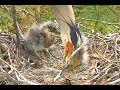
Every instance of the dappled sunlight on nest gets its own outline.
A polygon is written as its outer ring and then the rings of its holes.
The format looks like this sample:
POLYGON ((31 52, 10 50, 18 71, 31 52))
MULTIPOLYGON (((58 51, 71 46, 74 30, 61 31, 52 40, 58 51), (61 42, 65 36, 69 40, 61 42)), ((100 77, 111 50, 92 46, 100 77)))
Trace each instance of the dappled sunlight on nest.
POLYGON ((89 51, 88 49, 90 59, 89 64, 90 64, 89 68, 85 69, 82 69, 82 66, 77 66, 77 68, 73 73, 71 66, 68 66, 62 73, 59 78, 55 81, 54 80, 54 79, 63 67, 63 60, 64 48, 62 44, 61 40, 59 36, 56 36, 55 39, 54 44, 50 47, 50 51, 55 58, 50 57, 47 53, 43 52, 44 51, 39 52, 39 55, 43 58, 44 64, 45 65, 42 65, 39 59, 31 52, 27 52, 24 47, 22 40, 21 39, 20 55, 18 58, 16 49, 15 40, 16 42, 15 36, 7 34, 0 33, 0 84, 5 84, 30 85, 30 84, 35 85, 44 85, 48 84, 53 85, 59 84, 60 85, 89 85, 93 84, 97 85, 106 84, 120 84, 120 63, 120 35, 117 33, 107 35, 103 35, 99 34, 93 35, 87 34, 88 38, 91 39, 88 44, 89 46, 89 51))

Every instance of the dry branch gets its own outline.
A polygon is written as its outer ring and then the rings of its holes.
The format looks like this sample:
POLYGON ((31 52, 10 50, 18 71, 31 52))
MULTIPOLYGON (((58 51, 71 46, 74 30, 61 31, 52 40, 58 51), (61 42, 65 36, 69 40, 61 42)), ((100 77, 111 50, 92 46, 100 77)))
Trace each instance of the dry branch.
POLYGON ((19 31, 20 31, 17 25, 16 15, 16 11, 15 6, 14 4, 11 9, 12 16, 13 20, 13 25, 16 32, 16 36, 17 44, 16 44, 18 52, 17 50, 18 54, 19 57, 20 44, 20 37, 19 39, 20 34, 19 36, 19 31))

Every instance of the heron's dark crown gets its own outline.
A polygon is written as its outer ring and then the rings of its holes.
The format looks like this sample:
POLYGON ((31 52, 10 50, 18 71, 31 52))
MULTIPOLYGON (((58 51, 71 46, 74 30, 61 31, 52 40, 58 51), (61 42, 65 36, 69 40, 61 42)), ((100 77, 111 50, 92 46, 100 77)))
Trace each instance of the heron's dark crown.
POLYGON ((74 24, 69 26, 70 28, 70 36, 72 43, 74 47, 75 50, 77 45, 77 44, 79 41, 80 39, 81 41, 81 34, 79 30, 76 25, 75 26, 74 24))

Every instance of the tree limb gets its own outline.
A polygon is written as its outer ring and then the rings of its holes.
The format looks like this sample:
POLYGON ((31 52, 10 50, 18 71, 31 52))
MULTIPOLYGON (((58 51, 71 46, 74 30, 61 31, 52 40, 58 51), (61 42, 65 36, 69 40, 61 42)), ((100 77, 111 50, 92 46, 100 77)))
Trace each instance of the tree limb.
POLYGON ((16 41, 17 39, 16 44, 17 48, 18 52, 17 50, 18 53, 17 53, 19 57, 20 44, 19 31, 20 31, 17 25, 16 15, 16 11, 15 6, 14 4, 11 9, 11 13, 13 20, 13 25, 16 32, 16 41))

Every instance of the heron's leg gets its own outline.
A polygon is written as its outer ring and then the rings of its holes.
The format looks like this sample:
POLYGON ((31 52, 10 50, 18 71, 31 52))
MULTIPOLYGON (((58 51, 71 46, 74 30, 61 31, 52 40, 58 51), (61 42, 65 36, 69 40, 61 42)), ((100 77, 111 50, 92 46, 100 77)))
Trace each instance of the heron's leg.
POLYGON ((65 46, 65 52, 63 62, 66 62, 66 57, 69 56, 67 55, 71 53, 73 49, 73 45, 69 42, 67 42, 65 46))
POLYGON ((65 49, 65 52, 63 62, 63 63, 66 62, 66 57, 68 56, 69 52, 67 49, 66 45, 64 51, 65 49))
POLYGON ((75 65, 76 59, 75 54, 72 58, 72 66, 73 72, 76 68, 76 63, 75 65))

